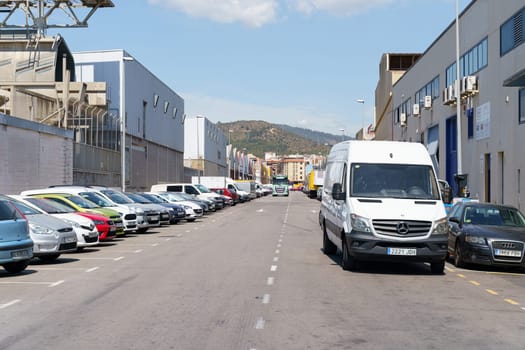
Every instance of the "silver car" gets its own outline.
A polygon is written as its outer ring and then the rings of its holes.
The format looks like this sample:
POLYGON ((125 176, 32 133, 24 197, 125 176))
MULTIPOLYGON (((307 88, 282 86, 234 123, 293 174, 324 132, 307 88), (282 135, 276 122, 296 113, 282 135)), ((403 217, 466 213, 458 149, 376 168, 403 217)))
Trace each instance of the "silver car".
POLYGON ((41 212, 19 201, 9 197, 4 197, 9 201, 26 217, 29 224, 30 236, 34 243, 33 248, 33 256, 38 258, 43 261, 48 262, 54 261, 63 253, 76 251, 77 247, 77 237, 72 225, 50 215, 41 213, 41 212))

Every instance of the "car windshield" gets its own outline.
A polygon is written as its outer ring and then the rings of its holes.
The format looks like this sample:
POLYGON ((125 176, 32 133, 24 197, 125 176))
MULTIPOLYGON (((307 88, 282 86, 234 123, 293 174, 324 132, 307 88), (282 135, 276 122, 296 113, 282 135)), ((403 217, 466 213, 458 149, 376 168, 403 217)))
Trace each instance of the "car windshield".
MULTIPOLYGON (((351 197, 386 198, 404 198, 417 199, 440 200, 440 193, 438 185, 434 175, 432 166, 428 165, 390 164, 354 163, 351 168, 350 179, 350 189, 349 193, 351 197)), ((334 179, 335 182, 340 182, 340 179, 334 179)), ((330 177, 331 173, 326 176, 330 177)))
POLYGON ((205 193, 209 193, 211 192, 206 186, 199 184, 195 184, 194 186, 198 188, 200 192, 205 193))
POLYGON ((195 196, 189 194, 183 193, 177 193, 176 195, 182 199, 189 200, 194 200, 196 199, 195 196))
POLYGON ((26 198, 25 200, 39 208, 49 214, 56 214, 75 213, 76 211, 69 207, 56 202, 52 201, 48 199, 40 198, 36 198, 30 197, 32 198, 26 198))
POLYGON ((515 227, 525 227, 525 218, 521 212, 514 208, 506 207, 484 206, 469 206, 465 208, 463 215, 463 220, 464 224, 479 225, 508 226, 515 227))
POLYGON ((117 206, 110 202, 109 201, 99 194, 94 192, 83 192, 79 194, 84 198, 102 207, 115 207, 117 206))
POLYGON ((35 209, 21 202, 15 200, 11 200, 13 201, 10 201, 20 212, 27 216, 42 214, 42 213, 35 209))
POLYGON ((172 192, 168 192, 160 194, 169 201, 183 201, 184 199, 177 194, 172 192))
POLYGON ((132 193, 125 193, 130 199, 137 203, 145 204, 149 204, 153 202, 152 201, 138 194, 132 193))
POLYGON ((101 192, 107 196, 114 202, 120 204, 133 204, 134 202, 129 198, 123 194, 119 192, 110 190, 102 190, 101 192))
POLYGON ((74 196, 69 196, 66 198, 78 206, 84 209, 92 209, 101 208, 98 205, 80 196, 72 195, 74 196))
POLYGON ((167 201, 165 200, 164 200, 160 197, 155 195, 143 193, 140 194, 140 195, 145 198, 149 200, 154 203, 164 203, 167 201))

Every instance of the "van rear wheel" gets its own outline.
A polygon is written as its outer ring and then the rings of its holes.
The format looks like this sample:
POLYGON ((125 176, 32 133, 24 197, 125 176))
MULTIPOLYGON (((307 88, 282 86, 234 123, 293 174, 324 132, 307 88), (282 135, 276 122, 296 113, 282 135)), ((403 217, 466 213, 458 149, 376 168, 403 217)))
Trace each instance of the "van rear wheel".
MULTIPOLYGON (((355 270, 357 267, 357 262, 355 258, 350 255, 348 251, 347 244, 346 245, 345 240, 343 237, 342 252, 342 266, 343 270, 350 271, 355 270)), ((343 232, 343 236, 344 238, 344 234, 343 232)))
POLYGON ((4 264, 3 267, 7 272, 12 274, 21 272, 26 269, 29 263, 29 260, 22 260, 24 261, 20 261, 8 263, 4 264))

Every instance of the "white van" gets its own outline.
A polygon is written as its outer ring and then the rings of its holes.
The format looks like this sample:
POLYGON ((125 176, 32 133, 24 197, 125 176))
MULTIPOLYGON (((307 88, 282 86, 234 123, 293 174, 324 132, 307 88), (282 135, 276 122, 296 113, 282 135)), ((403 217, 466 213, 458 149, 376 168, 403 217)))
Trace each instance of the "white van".
POLYGON ((431 159, 425 147, 418 143, 387 141, 346 141, 333 146, 328 156, 319 216, 319 220, 323 234, 323 249, 326 254, 334 254, 338 250, 342 252, 342 266, 346 271, 355 269, 359 260, 429 262, 432 273, 443 274, 447 251, 448 225, 438 183, 431 159))

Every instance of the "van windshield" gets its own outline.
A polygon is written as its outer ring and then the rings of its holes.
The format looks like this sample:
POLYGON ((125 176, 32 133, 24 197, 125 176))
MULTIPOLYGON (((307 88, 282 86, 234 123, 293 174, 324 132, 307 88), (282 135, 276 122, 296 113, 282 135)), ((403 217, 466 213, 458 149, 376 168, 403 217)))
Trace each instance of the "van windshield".
POLYGON ((351 168, 350 189, 349 193, 351 197, 383 198, 396 198, 419 199, 440 200, 439 188, 433 173, 433 168, 428 165, 385 164, 353 163, 351 168))

